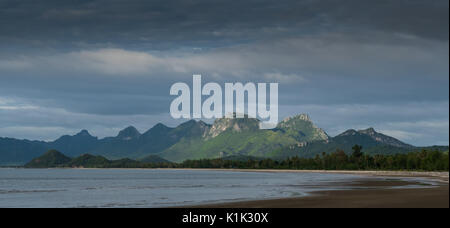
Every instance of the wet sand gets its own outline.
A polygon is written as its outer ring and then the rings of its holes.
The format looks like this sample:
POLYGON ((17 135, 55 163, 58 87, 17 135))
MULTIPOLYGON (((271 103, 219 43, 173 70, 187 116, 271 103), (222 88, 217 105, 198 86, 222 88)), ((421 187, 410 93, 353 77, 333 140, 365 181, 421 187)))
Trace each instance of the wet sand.
POLYGON ((348 190, 318 191, 309 196, 297 198, 290 198, 237 202, 195 206, 193 208, 449 208, 449 194, 448 173, 422 173, 400 172, 383 172, 379 173, 371 172, 351 172, 351 174, 357 174, 369 176, 379 176, 386 177, 384 180, 368 179, 352 183, 343 183, 347 186, 352 187, 348 190), (402 179, 397 179, 401 177, 415 177, 426 178, 433 181, 435 185, 428 185, 414 180, 402 179), (396 179, 388 179, 393 176, 396 179))
POLYGON ((198 168, 182 168, 184 169, 171 168, 167 169, 165 168, 162 170, 194 170, 205 171, 203 170, 212 171, 216 171, 239 172, 260 172, 283 173, 312 173, 335 174, 345 174, 367 176, 392 177, 413 177, 428 178, 440 181, 442 182, 449 183, 449 172, 429 172, 407 171, 359 171, 321 170, 293 170, 271 169, 216 169, 206 168, 202 169, 198 168))
POLYGON ((351 190, 329 191, 319 192, 315 195, 301 198, 293 198, 270 200, 253 201, 201 206, 197 206, 200 208, 449 208, 449 185, 435 188, 417 189, 387 189, 351 190))

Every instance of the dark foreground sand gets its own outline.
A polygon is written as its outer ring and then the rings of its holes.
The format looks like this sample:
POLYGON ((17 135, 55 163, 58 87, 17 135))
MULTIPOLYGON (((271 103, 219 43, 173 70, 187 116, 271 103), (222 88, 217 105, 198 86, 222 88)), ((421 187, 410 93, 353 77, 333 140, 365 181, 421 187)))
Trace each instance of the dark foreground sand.
POLYGON ((317 195, 300 198, 294 198, 271 200, 253 201, 224 204, 201 206, 197 207, 204 208, 449 208, 449 186, 441 186, 441 187, 426 189, 393 189, 371 190, 352 190, 319 192, 317 195))
MULTIPOLYGON (((315 192, 313 195, 299 198, 291 198, 228 203, 209 205, 195 206, 198 208, 449 208, 449 194, 448 173, 446 178, 435 179, 437 184, 436 186, 424 186, 420 183, 401 180, 379 180, 369 179, 355 183, 345 183, 349 186, 355 187, 355 189, 348 190, 326 191, 315 192), (410 188, 411 185, 419 186, 419 188, 410 188)), ((413 176, 430 177, 429 175, 415 175, 413 176)), ((382 175, 385 176, 395 176, 393 175, 382 175)))

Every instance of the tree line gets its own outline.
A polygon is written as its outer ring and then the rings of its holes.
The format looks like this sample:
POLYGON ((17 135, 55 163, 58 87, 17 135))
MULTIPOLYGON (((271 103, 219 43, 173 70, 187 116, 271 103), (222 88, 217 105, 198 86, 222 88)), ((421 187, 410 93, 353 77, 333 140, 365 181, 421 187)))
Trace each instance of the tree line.
POLYGON ((282 169, 305 170, 405 170, 428 171, 449 171, 449 157, 448 152, 443 152, 435 150, 423 150, 406 154, 386 155, 369 155, 362 153, 362 146, 356 145, 352 148, 353 152, 349 155, 339 149, 332 153, 323 153, 313 158, 290 157, 284 160, 264 159, 259 160, 255 159, 251 159, 242 161, 222 159, 212 159, 188 160, 181 163, 170 163, 148 164, 143 164, 144 168, 206 168, 229 169, 233 168, 238 169, 282 169))
POLYGON ((263 159, 247 157, 233 157, 214 159, 188 160, 181 163, 164 162, 160 163, 135 161, 130 159, 109 160, 101 156, 95 156, 87 154, 72 159, 57 151, 50 151, 38 158, 34 159, 25 165, 26 168, 74 167, 95 168, 203 168, 226 169, 281 169, 304 170, 393 170, 438 171, 449 171, 449 156, 448 152, 442 152, 438 150, 423 150, 406 154, 384 155, 374 155, 364 154, 361 146, 355 145, 352 149, 352 153, 348 154, 344 151, 339 149, 332 153, 323 153, 313 158, 291 157, 283 160, 269 159, 263 159))

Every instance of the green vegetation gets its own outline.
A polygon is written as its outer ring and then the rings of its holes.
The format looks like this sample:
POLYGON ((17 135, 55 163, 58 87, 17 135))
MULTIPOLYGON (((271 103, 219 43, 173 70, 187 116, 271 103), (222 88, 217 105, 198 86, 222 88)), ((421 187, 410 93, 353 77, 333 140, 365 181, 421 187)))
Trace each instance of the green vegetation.
POLYGON ((73 167, 82 167, 86 168, 101 167, 106 167, 104 166, 110 163, 110 161, 109 160, 101 156, 95 156, 87 154, 83 155, 82 155, 71 160, 69 163, 65 164, 64 165, 64 166, 73 167))
POLYGON ((354 145, 352 148, 353 151, 352 156, 355 158, 361 158, 363 155, 362 150, 362 146, 358 145, 354 145))
POLYGON ((279 148, 298 143, 293 139, 288 137, 284 137, 282 133, 273 131, 244 131, 237 133, 230 129, 211 139, 205 140, 204 138, 200 137, 188 139, 183 139, 175 145, 164 151, 161 155, 165 158, 172 161, 181 162, 188 159, 193 160, 208 158, 216 158, 237 155, 242 155, 262 157, 268 157, 270 153, 279 148))
POLYGON ((314 125, 309 116, 305 114, 301 114, 303 115, 299 115, 292 117, 288 118, 279 123, 276 130, 283 132, 287 136, 293 138, 299 142, 305 142, 324 141, 328 140, 329 136, 321 129, 314 125))
MULTIPOLYGON (((259 130, 259 120, 245 116, 245 118, 239 119, 220 118, 215 121, 213 125, 207 125, 202 128, 204 131, 191 137, 184 137, 175 144, 158 154, 162 157, 171 161, 180 162, 187 160, 195 160, 209 158, 220 158, 230 156, 240 155, 262 157, 274 157, 273 152, 279 149, 310 141, 321 141, 329 139, 324 131, 314 125, 307 115, 299 115, 282 121, 276 129, 270 130, 259 130)), ((203 124, 200 122, 195 125, 203 124)))
POLYGON ((139 160, 140 162, 145 163, 170 163, 169 161, 158 156, 154 155, 150 155, 144 158, 139 160))
POLYGON ((353 155, 349 156, 342 150, 337 150, 335 153, 318 155, 314 158, 304 158, 294 157, 280 161, 269 159, 258 160, 238 161, 218 159, 188 160, 176 166, 179 168, 220 168, 259 169, 283 169, 306 170, 388 170, 443 171, 449 171, 449 157, 448 153, 437 151, 431 151, 423 150, 419 152, 414 152, 406 154, 388 155, 376 155, 374 156, 361 154, 356 146, 353 155))
POLYGON ((131 126, 119 132, 118 136, 99 139, 91 135, 86 129, 73 136, 63 136, 52 142, 29 141, 4 138, 0 138, 0 165, 22 165, 51 149, 62 151, 69 157, 77 157, 83 154, 89 154, 102 157, 91 158, 86 156, 80 164, 73 163, 74 167, 81 164, 87 165, 91 160, 95 164, 100 163, 95 159, 102 159, 114 160, 126 158, 137 160, 143 163, 167 163, 167 160, 180 163, 186 160, 216 159, 236 156, 266 158, 279 161, 294 157, 313 159, 324 152, 328 154, 333 153, 338 149, 344 150, 348 156, 352 155, 352 147, 356 144, 363 147, 359 152, 370 156, 406 154, 423 149, 430 150, 448 151, 448 146, 435 146, 426 148, 416 147, 402 142, 394 138, 377 132, 372 127, 365 130, 348 130, 337 136, 330 137, 312 122, 308 115, 303 114, 283 120, 275 129, 265 130, 259 128, 259 120, 247 116, 241 119, 231 118, 216 119, 212 125, 199 121, 190 120, 174 128, 159 124, 142 134, 135 128, 131 126), (160 158, 155 160, 153 156, 160 158))
POLYGON ((209 168, 228 169, 232 168, 245 169, 283 169, 306 170, 393 170, 438 171, 449 171, 449 153, 436 150, 424 150, 407 154, 385 155, 370 155, 362 153, 362 146, 355 145, 350 156, 342 150, 338 150, 334 153, 318 155, 314 158, 307 158, 293 157, 283 160, 263 159, 259 159, 255 157, 241 156, 233 156, 217 159, 188 160, 181 163, 172 163, 160 158, 154 156, 148 159, 154 162, 138 161, 128 159, 124 159, 111 161, 101 156, 85 155, 72 159, 68 158, 56 151, 51 151, 27 164, 25 167, 30 168, 66 167, 79 168, 209 168))
POLYGON ((24 167, 27 168, 146 168, 154 166, 169 166, 171 163, 157 156, 153 156, 150 158, 145 159, 145 161, 137 161, 126 158, 117 160, 109 160, 104 157, 87 154, 82 155, 78 157, 72 159, 66 156, 58 151, 54 150, 50 150, 50 151, 26 164, 24 167))
POLYGON ((30 168, 51 168, 58 167, 67 163, 71 161, 71 159, 60 152, 55 150, 50 150, 41 156, 32 160, 32 161, 26 164, 25 167, 30 168))

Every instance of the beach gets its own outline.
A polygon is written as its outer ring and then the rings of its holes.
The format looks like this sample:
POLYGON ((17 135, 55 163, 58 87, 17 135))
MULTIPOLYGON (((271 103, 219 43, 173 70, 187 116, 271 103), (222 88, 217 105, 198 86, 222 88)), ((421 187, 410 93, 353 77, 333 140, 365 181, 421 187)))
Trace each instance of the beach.
POLYGON ((230 169, 27 169, 5 168, 0 171, 0 207, 13 208, 107 208, 171 208, 175 207, 190 208, 325 208, 418 207, 449 207, 448 172, 397 172, 363 171, 322 171, 300 170, 252 170, 230 169))
POLYGON ((376 176, 396 179, 376 180, 372 179, 362 180, 355 183, 344 183, 351 188, 345 190, 319 191, 304 197, 249 201, 193 206, 199 208, 449 208, 449 172, 407 172, 385 171, 316 171, 278 170, 247 170, 247 172, 293 172, 302 173, 306 172, 360 175, 371 176, 376 176), (424 178, 429 180, 434 184, 427 186, 413 178, 424 178))
POLYGON ((270 200, 253 201, 214 205, 198 206, 201 208, 449 208, 449 190, 448 185, 435 188, 427 189, 394 189, 372 190, 355 190, 333 191, 320 192, 316 195, 299 198, 293 198, 270 200))

